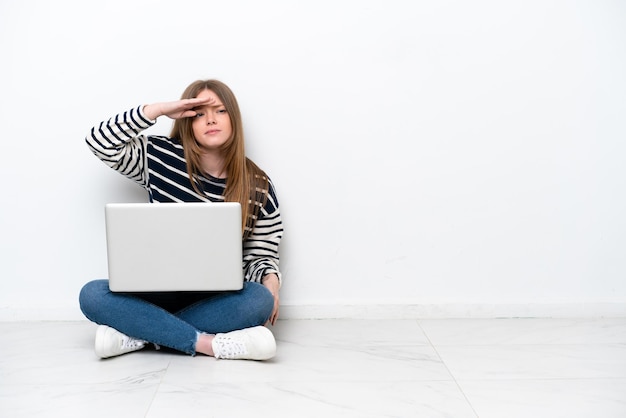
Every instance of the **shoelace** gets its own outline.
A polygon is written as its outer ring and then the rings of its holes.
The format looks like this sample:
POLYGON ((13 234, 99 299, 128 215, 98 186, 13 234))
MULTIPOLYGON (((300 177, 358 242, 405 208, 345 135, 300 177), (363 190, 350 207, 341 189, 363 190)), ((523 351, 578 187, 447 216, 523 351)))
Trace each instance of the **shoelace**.
POLYGON ((247 351, 244 343, 235 340, 230 338, 225 337, 221 337, 217 340, 218 352, 216 357, 226 359, 231 359, 237 356, 242 355, 247 353, 247 351))
POLYGON ((122 338, 122 343, 121 348, 122 350, 131 349, 137 349, 141 348, 145 345, 145 341, 135 339, 130 337, 124 337, 126 338, 122 338))

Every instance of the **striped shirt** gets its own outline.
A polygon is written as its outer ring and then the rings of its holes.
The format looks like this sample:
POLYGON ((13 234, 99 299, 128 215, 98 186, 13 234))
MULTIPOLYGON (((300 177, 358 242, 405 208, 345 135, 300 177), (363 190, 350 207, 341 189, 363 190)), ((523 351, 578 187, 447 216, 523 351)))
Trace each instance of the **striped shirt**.
MULTIPOLYGON (((148 191, 150 202, 223 202, 226 180, 210 176, 197 178, 205 195, 197 194, 189 180, 182 144, 176 139, 160 136, 151 136, 141 135, 142 131, 155 124, 144 115, 141 106, 117 115, 93 127, 86 139, 87 144, 93 153, 107 165, 142 186, 148 191)), ((245 281, 260 282, 265 275, 272 273, 277 274, 280 280, 278 248, 283 231, 279 206, 273 185, 270 179, 268 199, 260 212, 255 226, 243 244, 243 264, 245 281)))

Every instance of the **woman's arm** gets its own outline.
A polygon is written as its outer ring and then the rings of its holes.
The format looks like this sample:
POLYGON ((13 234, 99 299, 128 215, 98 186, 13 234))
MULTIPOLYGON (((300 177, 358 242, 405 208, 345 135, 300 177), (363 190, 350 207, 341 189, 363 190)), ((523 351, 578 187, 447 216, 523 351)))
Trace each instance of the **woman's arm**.
POLYGON ((117 115, 93 127, 86 138, 87 144, 93 153, 107 165, 146 188, 147 178, 145 171, 146 163, 146 150, 147 138, 140 133, 155 124, 158 117, 164 115, 174 119, 186 117, 192 117, 196 115, 193 107, 207 103, 213 99, 186 99, 170 102, 162 102, 138 107, 117 115))
POLYGON ((145 187, 146 183, 146 176, 144 170, 146 163, 146 138, 139 133, 156 123, 143 114, 141 106, 119 114, 93 127, 85 139, 89 148, 98 158, 110 167, 136 182, 145 187))
POLYGON ((255 227, 244 244, 243 251, 243 256, 245 276, 245 280, 263 283, 263 278, 269 274, 276 274, 280 284, 282 278, 279 269, 279 254, 278 250, 283 231, 281 217, 279 209, 275 208, 274 212, 266 215, 257 220, 255 227))
POLYGON ((274 298, 274 308, 269 320, 273 325, 278 317, 279 309, 279 292, 282 282, 279 266, 279 245, 282 238, 283 230, 281 216, 273 186, 270 181, 270 189, 265 206, 261 209, 259 218, 244 245, 244 268, 246 280, 262 283, 270 291, 274 298))
POLYGON ((265 276, 262 282, 265 287, 270 291, 274 298, 274 307, 271 315, 268 321, 273 325, 274 325, 279 315, 279 295, 280 283, 277 274, 272 273, 265 276))

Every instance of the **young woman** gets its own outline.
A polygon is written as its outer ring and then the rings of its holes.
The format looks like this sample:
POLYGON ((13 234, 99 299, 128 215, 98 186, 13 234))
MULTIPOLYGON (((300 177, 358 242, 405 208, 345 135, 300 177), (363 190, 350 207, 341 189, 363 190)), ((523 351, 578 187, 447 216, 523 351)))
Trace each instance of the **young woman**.
POLYGON ((189 85, 179 101, 150 104, 126 111, 92 128, 85 140, 95 155, 112 168, 141 185, 147 190, 151 202, 170 202, 227 201, 240 202, 242 209, 243 264, 245 281, 242 291, 213 293, 143 293, 139 294, 111 293, 107 280, 93 280, 84 286, 79 297, 81 310, 88 319, 100 325, 96 333, 95 350, 99 357, 106 358, 142 349, 148 343, 165 346, 191 355, 199 353, 219 358, 265 360, 274 356, 276 348, 274 337, 265 324, 274 324, 279 314, 279 289, 281 284, 278 250, 283 231, 277 198, 269 177, 245 155, 241 115, 235 96, 225 84, 216 80, 200 80, 189 85), (142 131, 154 124, 161 115, 175 120, 170 137, 142 135, 142 131))

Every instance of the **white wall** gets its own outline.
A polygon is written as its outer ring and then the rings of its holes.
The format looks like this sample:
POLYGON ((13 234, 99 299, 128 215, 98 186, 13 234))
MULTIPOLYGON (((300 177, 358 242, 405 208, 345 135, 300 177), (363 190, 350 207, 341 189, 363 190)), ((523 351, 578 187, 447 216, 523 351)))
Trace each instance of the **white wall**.
MULTIPOLYGON (((298 2, 283 0, 209 1, 205 0, 143 1, 14 0, 0 2, 0 124, 3 132, 0 291, 0 319, 81 319, 76 297, 84 281, 106 276, 103 210, 105 202, 146 200, 143 191, 92 157, 82 140, 92 125, 113 114, 144 102, 176 99, 188 83, 198 78, 219 78, 231 86, 241 102, 250 156, 269 172, 277 186, 286 230, 282 251, 285 282, 281 296, 286 316, 483 315, 605 314, 626 312, 626 3, 619 1, 383 1, 363 0, 298 2)), ((171 122, 163 119, 151 132, 167 133, 171 122)))

